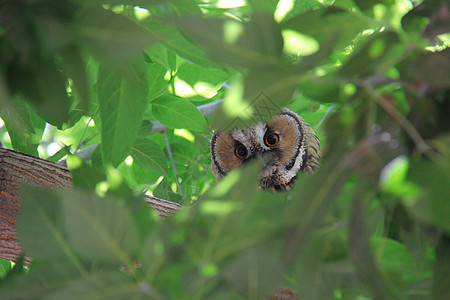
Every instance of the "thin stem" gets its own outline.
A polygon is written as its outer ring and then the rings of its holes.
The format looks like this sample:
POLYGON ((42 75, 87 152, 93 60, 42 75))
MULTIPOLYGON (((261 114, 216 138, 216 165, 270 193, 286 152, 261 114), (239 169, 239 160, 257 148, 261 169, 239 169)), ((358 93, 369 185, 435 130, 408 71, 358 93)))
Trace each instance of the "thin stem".
POLYGON ((361 84, 364 89, 369 96, 378 104, 389 114, 393 116, 394 121, 398 123, 405 131, 414 142, 416 146, 420 153, 426 153, 433 149, 426 143, 417 130, 402 113, 401 113, 390 103, 384 98, 376 93, 374 89, 370 84, 366 82, 362 82, 361 84))
POLYGON ((93 119, 93 118, 97 113, 99 111, 99 107, 98 106, 95 112, 94 112, 88 121, 85 126, 78 142, 77 147, 74 153, 76 153, 78 151, 82 144, 82 140, 84 136, 88 126, 89 126, 89 124, 93 119))
POLYGON ((167 151, 172 168, 175 178, 178 190, 179 190, 180 195, 184 198, 184 195, 180 184, 179 181, 177 172, 173 158, 170 146, 165 132, 163 132, 162 135, 164 139, 167 151))
POLYGON ((315 131, 318 131, 321 127, 330 114, 332 112, 336 105, 334 102, 329 108, 328 110, 317 126, 316 125, 315 131))

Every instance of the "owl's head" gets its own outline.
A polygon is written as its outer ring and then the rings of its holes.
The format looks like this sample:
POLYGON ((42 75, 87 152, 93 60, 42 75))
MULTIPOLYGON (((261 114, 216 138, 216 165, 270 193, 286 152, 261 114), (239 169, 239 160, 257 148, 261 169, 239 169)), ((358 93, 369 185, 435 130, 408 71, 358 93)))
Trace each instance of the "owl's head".
POLYGON ((266 123, 260 122, 250 127, 246 128, 215 132, 211 140, 211 149, 212 171, 217 182, 229 172, 249 161, 256 159, 263 159, 264 166, 260 174, 260 188, 276 191, 290 189, 299 171, 310 173, 318 167, 321 152, 319 140, 310 126, 294 112, 284 108, 281 113, 266 123))

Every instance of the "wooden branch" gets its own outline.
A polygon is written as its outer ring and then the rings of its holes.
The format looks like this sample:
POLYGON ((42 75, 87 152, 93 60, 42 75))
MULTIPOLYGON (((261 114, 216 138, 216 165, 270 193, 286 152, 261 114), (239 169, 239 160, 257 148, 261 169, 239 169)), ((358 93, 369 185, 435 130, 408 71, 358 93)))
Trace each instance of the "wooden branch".
MULTIPOLYGON (((9 261, 14 261, 19 257, 22 252, 21 247, 16 238, 16 219, 20 209, 20 195, 18 185, 21 184, 36 186, 49 189, 62 188, 72 188, 72 179, 70 171, 64 166, 25 154, 17 151, 0 148, 0 258, 9 261)), ((180 204, 172 202, 155 197, 145 196, 145 201, 157 211, 158 215, 162 218, 172 215, 182 207, 180 204)), ((32 258, 27 257, 24 262, 28 265, 32 258)))

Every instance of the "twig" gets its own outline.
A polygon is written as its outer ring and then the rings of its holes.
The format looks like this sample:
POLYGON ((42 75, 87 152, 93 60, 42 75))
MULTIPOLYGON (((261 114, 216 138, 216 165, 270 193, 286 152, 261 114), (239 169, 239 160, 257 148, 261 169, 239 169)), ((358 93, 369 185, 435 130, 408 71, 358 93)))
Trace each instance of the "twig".
POLYGON ((394 117, 394 121, 398 123, 405 131, 414 142, 416 146, 420 153, 425 153, 433 149, 424 141, 424 140, 416 129, 403 114, 402 114, 390 103, 384 98, 377 94, 372 86, 367 82, 363 81, 360 84, 364 89, 368 95, 388 113, 394 117))
POLYGON ((180 195, 184 198, 184 195, 180 184, 179 181, 177 172, 173 158, 170 146, 165 132, 163 132, 162 135, 164 139, 167 151, 172 168, 173 172, 180 195))
POLYGON ((321 127, 330 114, 332 112, 336 105, 334 102, 329 108, 325 115, 324 116, 316 127, 314 131, 318 131, 321 127))

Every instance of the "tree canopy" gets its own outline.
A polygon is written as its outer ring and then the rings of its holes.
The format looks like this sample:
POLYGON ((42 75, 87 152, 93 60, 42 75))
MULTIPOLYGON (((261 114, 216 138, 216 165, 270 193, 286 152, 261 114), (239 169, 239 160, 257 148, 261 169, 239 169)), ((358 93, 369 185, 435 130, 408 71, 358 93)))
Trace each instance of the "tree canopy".
POLYGON ((274 0, 96 0, 1 0, 0 11, 0 139, 4 147, 56 162, 63 159, 72 173, 73 189, 52 191, 31 187, 21 188, 21 212, 17 222, 17 235, 25 254, 34 258, 30 266, 24 268, 23 257, 14 264, 0 259, 0 294, 7 299, 149 298, 154 299, 263 299, 284 286, 296 292, 301 299, 443 299, 450 294, 448 281, 450 269, 450 230, 448 197, 450 177, 449 92, 449 5, 446 1, 274 0), (274 193, 257 190, 259 166, 256 162, 232 172, 217 184, 211 174, 209 145, 212 132, 254 122, 255 116, 268 119, 284 106, 296 112, 315 130, 322 144, 323 155, 320 169, 312 175, 299 174, 295 187, 287 192, 274 193), (161 221, 142 199, 144 193, 181 204, 186 208, 161 221))

